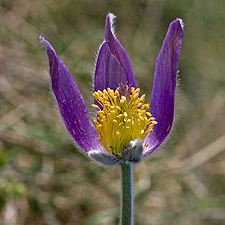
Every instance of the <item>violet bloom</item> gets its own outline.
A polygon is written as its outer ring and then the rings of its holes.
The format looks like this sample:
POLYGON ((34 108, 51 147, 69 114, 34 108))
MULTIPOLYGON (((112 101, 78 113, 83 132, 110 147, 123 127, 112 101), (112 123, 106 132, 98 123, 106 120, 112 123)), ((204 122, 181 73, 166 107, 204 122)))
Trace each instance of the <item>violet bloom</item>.
POLYGON ((122 161, 137 163, 152 152, 163 142, 170 132, 173 123, 174 115, 174 105, 177 69, 179 54, 183 38, 183 29, 182 20, 178 19, 171 23, 157 59, 152 90, 150 112, 148 112, 149 104, 145 104, 145 95, 140 95, 140 90, 137 85, 130 61, 123 47, 115 37, 112 26, 114 15, 109 13, 106 18, 105 31, 105 40, 101 46, 98 55, 96 63, 94 86, 94 102, 93 106, 97 111, 97 117, 94 121, 95 127, 90 118, 83 98, 72 76, 51 45, 41 36, 40 41, 46 45, 49 59, 50 71, 53 92, 54 91, 62 118, 70 134, 76 142, 87 154, 91 158, 100 165, 113 166, 122 161))

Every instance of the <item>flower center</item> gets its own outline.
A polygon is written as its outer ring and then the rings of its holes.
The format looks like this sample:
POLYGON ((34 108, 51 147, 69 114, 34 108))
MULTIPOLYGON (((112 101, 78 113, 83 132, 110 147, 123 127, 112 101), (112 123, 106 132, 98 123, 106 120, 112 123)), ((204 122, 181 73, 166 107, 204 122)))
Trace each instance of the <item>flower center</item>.
POLYGON ((139 88, 136 89, 132 87, 131 88, 126 85, 121 85, 114 91, 108 87, 106 90, 94 92, 93 95, 97 103, 92 105, 97 109, 97 120, 93 120, 96 125, 96 130, 99 135, 98 140, 103 147, 108 152, 118 155, 126 148, 130 146, 130 141, 134 141, 136 139, 141 139, 143 143, 143 141, 147 135, 150 136, 153 130, 153 126, 158 123, 155 120, 147 110, 149 109, 149 104, 144 104, 145 99, 145 95, 139 96, 140 90, 139 88))

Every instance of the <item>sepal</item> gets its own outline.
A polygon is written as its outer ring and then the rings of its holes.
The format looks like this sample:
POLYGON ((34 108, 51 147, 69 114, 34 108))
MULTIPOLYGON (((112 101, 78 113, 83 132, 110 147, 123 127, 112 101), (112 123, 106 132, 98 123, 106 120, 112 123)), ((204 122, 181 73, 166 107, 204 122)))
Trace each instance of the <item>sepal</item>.
POLYGON ((103 166, 116 166, 119 162, 119 158, 116 156, 112 154, 100 151, 93 150, 88 152, 88 156, 94 161, 99 164, 103 166))
POLYGON ((121 155, 122 159, 125 161, 133 162, 134 163, 138 163, 142 160, 143 156, 143 148, 142 141, 141 139, 137 139, 135 140, 130 142, 130 146, 123 150, 122 154, 121 155))

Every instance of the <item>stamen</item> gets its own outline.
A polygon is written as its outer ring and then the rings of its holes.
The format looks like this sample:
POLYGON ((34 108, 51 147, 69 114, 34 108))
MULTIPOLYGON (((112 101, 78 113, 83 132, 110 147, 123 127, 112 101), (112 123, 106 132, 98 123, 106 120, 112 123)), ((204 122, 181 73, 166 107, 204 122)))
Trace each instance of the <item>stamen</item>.
MULTIPOLYGON (((154 125, 157 124, 154 117, 152 117, 151 113, 146 111, 149 109, 149 104, 144 104, 145 94, 139 97, 140 89, 138 88, 130 87, 126 85, 120 85, 115 91, 109 88, 102 90, 104 91, 97 90, 99 91, 93 93, 94 98, 98 104, 93 104, 93 107, 97 109, 97 118, 94 122, 96 126, 96 130, 99 135, 98 141, 99 141, 106 151, 114 154, 119 155, 124 149, 130 147, 130 142, 139 139, 144 140, 146 136, 150 136, 153 130, 154 125)), ((144 143, 143 147, 146 147, 148 144, 144 143)))

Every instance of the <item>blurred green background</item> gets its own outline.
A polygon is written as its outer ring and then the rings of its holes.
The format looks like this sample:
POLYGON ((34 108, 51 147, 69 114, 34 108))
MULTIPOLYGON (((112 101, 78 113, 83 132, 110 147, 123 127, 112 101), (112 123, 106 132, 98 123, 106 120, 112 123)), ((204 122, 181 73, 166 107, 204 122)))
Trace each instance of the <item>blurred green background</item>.
POLYGON ((149 158, 135 167, 134 172, 135 220, 136 225, 161 224, 182 225, 225 224, 225 104, 225 1, 221 0, 123 0, 60 0, 0 0, 0 156, 0 225, 71 225, 75 224, 88 225, 113 225, 118 223, 120 198, 120 168, 103 168, 96 165, 76 150, 64 126, 49 90, 48 62, 45 49, 40 47, 38 38, 41 34, 51 43, 74 77, 83 95, 91 116, 95 110, 91 108, 92 100, 91 73, 94 69, 95 54, 104 37, 104 24, 107 13, 112 12, 117 15, 116 32, 121 43, 129 55, 141 91, 146 94, 146 99, 150 101, 150 96, 155 62, 170 22, 177 18, 183 18, 185 25, 185 33, 179 61, 179 83, 176 102, 176 118, 174 128, 166 144, 149 158))

